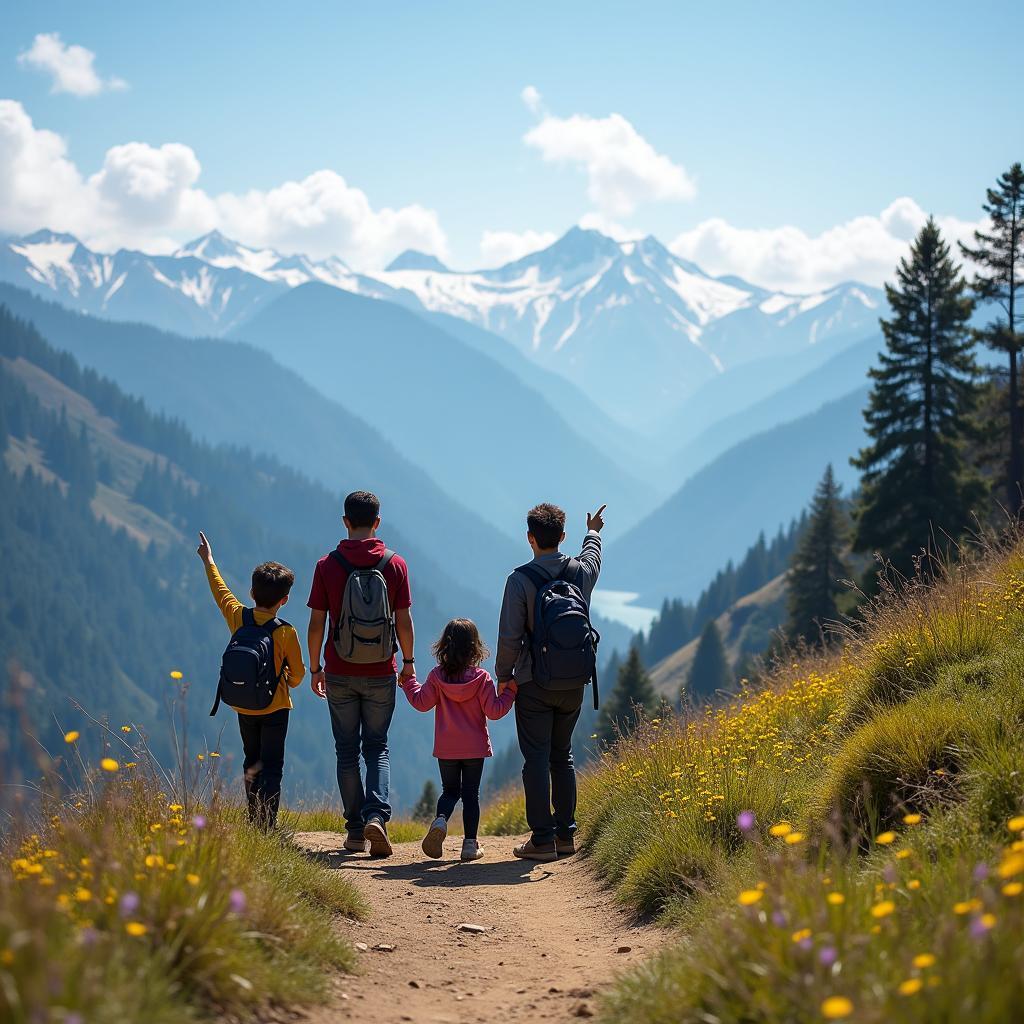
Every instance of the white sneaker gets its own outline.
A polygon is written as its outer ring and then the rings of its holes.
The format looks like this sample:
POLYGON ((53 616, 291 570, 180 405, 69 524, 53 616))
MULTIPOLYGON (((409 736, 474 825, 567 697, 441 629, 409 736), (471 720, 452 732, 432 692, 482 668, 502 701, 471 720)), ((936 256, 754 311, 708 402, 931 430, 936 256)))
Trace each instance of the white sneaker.
POLYGON ((440 859, 443 855, 443 843, 447 835, 447 820, 439 815, 433 822, 422 842, 421 847, 425 855, 434 859, 440 859))
POLYGON ((484 852, 478 841, 474 839, 464 839, 460 856, 460 860, 464 862, 473 861, 480 859, 484 856, 484 852))

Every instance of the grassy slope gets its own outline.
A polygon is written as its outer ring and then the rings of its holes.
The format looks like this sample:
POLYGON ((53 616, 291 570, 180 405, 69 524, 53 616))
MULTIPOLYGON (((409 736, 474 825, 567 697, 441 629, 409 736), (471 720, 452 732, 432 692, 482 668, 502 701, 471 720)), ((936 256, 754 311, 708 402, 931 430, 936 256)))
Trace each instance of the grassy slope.
POLYGON ((212 1019, 251 1019, 263 1006, 311 1004, 324 995, 332 969, 352 969, 355 954, 331 926, 333 915, 361 916, 364 907, 354 889, 336 873, 325 871, 280 838, 253 831, 239 811, 211 797, 211 761, 185 773, 187 784, 176 783, 140 762, 111 762, 112 772, 100 768, 100 756, 111 746, 83 736, 66 747, 84 780, 78 796, 44 801, 38 820, 14 827, 0 845, 0 1019, 18 1024, 43 1020, 113 1024, 135 1021, 159 1024, 212 1019))
POLYGON ((873 610, 864 630, 831 658, 782 668, 762 692, 742 694, 733 704, 690 722, 655 722, 608 754, 581 785, 581 822, 587 850, 622 900, 640 911, 657 913, 681 929, 679 944, 620 984, 605 1006, 606 1019, 645 1022, 866 1020, 1010 1020, 1024 998, 1024 817, 1024 551, 1018 550, 967 569, 931 589, 915 585, 873 610))

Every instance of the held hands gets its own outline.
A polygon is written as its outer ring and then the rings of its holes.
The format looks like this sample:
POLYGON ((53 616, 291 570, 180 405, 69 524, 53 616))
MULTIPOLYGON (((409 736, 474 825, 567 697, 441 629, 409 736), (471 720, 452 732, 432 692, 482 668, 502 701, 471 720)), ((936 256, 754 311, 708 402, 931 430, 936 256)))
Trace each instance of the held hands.
POLYGON ((200 531, 199 533, 200 543, 197 549, 197 554, 204 563, 208 565, 213 564, 212 546, 204 533, 200 531))
POLYGON ((415 664, 412 662, 403 662, 402 668, 400 674, 399 683, 403 684, 411 679, 415 677, 415 664))
POLYGON ((603 514, 608 504, 604 504, 592 515, 587 513, 587 529, 600 533, 605 524, 603 514))

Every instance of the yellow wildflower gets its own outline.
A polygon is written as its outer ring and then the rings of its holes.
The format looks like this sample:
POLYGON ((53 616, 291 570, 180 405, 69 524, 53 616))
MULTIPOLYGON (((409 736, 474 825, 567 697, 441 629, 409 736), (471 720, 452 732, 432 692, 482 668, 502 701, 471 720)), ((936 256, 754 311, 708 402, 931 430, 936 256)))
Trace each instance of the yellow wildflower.
POLYGON ((759 889, 748 889, 740 892, 738 896, 738 901, 740 905, 747 906, 753 905, 762 899, 763 895, 763 891, 759 889))
POLYGON ((829 904, 837 906, 845 903, 845 896, 839 892, 829 892, 826 898, 829 904))
POLYGON ((904 996, 909 996, 917 993, 923 988, 923 982, 918 978, 911 978, 902 982, 898 988, 899 993, 904 996))
POLYGON ((872 916, 876 918, 882 918, 888 916, 895 910, 895 906, 894 902, 890 900, 886 900, 875 904, 871 909, 872 916))
POLYGON ((186 875, 186 880, 190 885, 195 886, 199 884, 200 880, 200 876, 191 872, 186 875))
POLYGON ((799 943, 811 937, 812 933, 811 928, 804 928, 793 932, 791 938, 794 943, 799 943))
POLYGON ((80 735, 79 731, 75 730, 71 730, 64 734, 64 741, 69 744, 76 742, 79 739, 80 735))
POLYGON ((840 996, 832 996, 825 999, 822 1003, 820 1009, 824 1018, 830 1020, 840 1020, 846 1018, 853 1012, 854 1008, 852 1001, 846 997, 840 996))
POLYGON ((920 969, 926 969, 932 966, 936 963, 936 957, 930 953, 922 953, 914 957, 913 962, 914 966, 920 969))
POLYGON ((177 681, 183 679, 183 673, 179 670, 172 670, 169 677, 177 681))
POLYGON ((956 915, 965 915, 981 908, 981 901, 977 899, 970 899, 972 900, 960 901, 954 904, 952 909, 956 915))
POLYGON ((91 891, 83 887, 77 887, 75 894, 75 899, 79 902, 88 902, 92 897, 91 891))
POLYGON ((801 832, 797 831, 795 832, 791 832, 784 837, 784 842, 789 845, 796 845, 802 842, 805 838, 805 835, 801 832))
POLYGON ((792 827, 790 823, 786 821, 782 821, 772 826, 769 830, 770 835, 777 837, 781 837, 786 836, 792 832, 792 827))
POLYGON ((893 831, 887 831, 878 835, 875 840, 877 844, 884 845, 888 845, 895 841, 897 834, 893 831))
POLYGON ((1018 815, 1008 820, 1008 829, 1013 833, 1024 831, 1024 815, 1018 815))
POLYGON ((909 813, 903 816, 903 820, 904 824, 913 826, 919 824, 922 819, 922 815, 918 813, 909 813))
POLYGON ((998 868, 998 873, 1001 878, 1008 878, 1024 872, 1024 853, 1019 852, 1015 852, 1005 858, 998 868))
POLYGON ((1007 896, 1015 896, 1020 895, 1023 890, 1024 892, 1024 883, 1018 882, 1010 882, 1003 886, 1002 889, 1003 894, 1007 896))
POLYGON ((907 882, 907 888, 912 890, 916 890, 920 888, 921 884, 920 880, 916 879, 912 879, 907 882))
POLYGON ((140 922, 130 921, 125 924, 125 929, 128 934, 134 937, 139 937, 145 935, 147 931, 146 925, 140 922))
POLYGON ((100 766, 104 771, 111 772, 115 772, 119 770, 120 765, 116 760, 110 757, 105 757, 100 762, 100 766))

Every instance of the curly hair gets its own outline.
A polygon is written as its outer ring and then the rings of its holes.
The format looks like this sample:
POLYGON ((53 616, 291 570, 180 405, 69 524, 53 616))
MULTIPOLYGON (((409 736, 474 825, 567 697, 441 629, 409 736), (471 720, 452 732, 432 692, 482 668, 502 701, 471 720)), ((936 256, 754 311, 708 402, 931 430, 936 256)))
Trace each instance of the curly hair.
POLYGON ((471 619, 460 618, 451 620, 445 627, 440 637, 432 646, 432 651, 444 676, 449 679, 457 679, 469 668, 479 666, 490 654, 489 650, 482 640, 476 625, 471 619))

